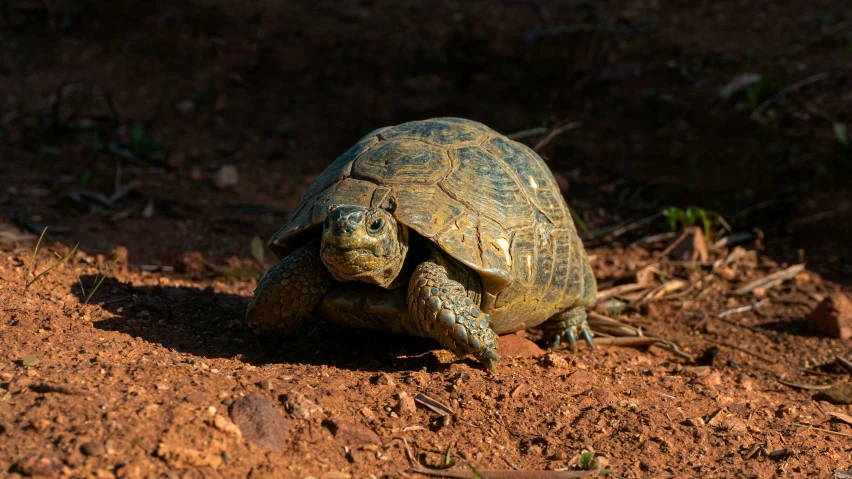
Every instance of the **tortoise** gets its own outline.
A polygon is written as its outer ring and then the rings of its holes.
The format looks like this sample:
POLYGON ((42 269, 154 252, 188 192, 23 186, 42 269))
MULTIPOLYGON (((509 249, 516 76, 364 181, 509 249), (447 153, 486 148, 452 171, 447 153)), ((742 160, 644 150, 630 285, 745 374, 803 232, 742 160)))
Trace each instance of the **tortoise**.
POLYGON ((471 355, 493 372, 499 359, 496 335, 542 325, 553 349, 566 340, 575 351, 578 335, 594 349, 595 344, 587 323, 585 307, 594 304, 597 285, 567 205, 549 168, 533 150, 500 134, 479 122, 457 118, 437 118, 381 128, 366 135, 321 173, 308 188, 290 220, 267 244, 280 260, 259 281, 245 318, 257 335, 284 335, 290 333, 311 312, 340 325, 432 337, 461 358, 471 355))

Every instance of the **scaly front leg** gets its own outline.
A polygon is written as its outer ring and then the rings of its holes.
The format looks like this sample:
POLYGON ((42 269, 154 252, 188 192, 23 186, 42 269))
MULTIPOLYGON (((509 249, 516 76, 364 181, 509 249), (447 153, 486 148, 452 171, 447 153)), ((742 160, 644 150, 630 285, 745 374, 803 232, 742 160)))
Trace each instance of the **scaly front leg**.
POLYGON ((271 267, 261 279, 247 308, 246 319, 256 334, 285 335, 292 332, 305 316, 315 309, 335 281, 321 260, 318 241, 303 246, 271 267))
POLYGON ((423 335, 434 338, 461 358, 470 353, 492 372, 496 371, 496 362, 500 360, 497 350, 497 336, 490 326, 491 318, 471 300, 466 289, 460 282, 452 279, 443 261, 433 259, 418 265, 409 284, 407 303, 409 310, 423 335))

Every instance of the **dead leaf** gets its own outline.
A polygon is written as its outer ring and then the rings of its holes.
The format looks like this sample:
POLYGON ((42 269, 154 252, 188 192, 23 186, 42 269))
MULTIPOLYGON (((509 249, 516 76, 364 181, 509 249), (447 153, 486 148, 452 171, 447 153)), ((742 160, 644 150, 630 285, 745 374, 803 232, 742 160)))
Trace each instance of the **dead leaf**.
POLYGON ((852 416, 850 416, 846 414, 835 412, 826 412, 827 415, 842 422, 844 422, 850 425, 852 425, 852 416))

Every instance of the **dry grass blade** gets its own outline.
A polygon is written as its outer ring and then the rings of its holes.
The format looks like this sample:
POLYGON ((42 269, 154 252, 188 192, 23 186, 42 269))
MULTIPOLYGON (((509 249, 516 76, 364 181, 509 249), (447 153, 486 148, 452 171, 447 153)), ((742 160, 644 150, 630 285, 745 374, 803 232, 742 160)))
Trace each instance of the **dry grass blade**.
POLYGON ((717 317, 721 319, 729 315, 749 311, 753 309, 753 305, 749 305, 741 307, 730 309, 718 314, 717 317))
POLYGON ((24 278, 25 290, 29 287, 29 279, 31 275, 34 268, 35 263, 35 259, 39 248, 48 226, 45 226, 40 235, 37 242, 33 252, 29 266, 24 278))
POLYGON ((595 343, 598 345, 610 345, 628 347, 651 346, 660 342, 659 338, 644 336, 636 336, 634 337, 611 337, 595 338, 595 343))
POLYGON ((86 299, 84 304, 88 305, 90 300, 102 283, 106 278, 112 268, 118 260, 118 256, 117 255, 109 265, 108 265, 106 270, 102 276, 96 274, 96 279, 93 288, 89 293, 86 299))
POLYGON ((792 278, 804 270, 805 264, 798 264, 790 267, 767 276, 758 280, 751 282, 739 288, 734 291, 735 294, 747 294, 758 288, 763 288, 767 289, 784 282, 792 278))
MULTIPOLYGON (((59 266, 67 261, 76 251, 79 245, 78 242, 67 254, 58 261, 36 276, 30 281, 26 282, 25 287, 25 291, 33 284, 38 280, 43 277, 53 269, 59 266)), ((35 252, 34 251, 33 262, 35 257, 35 252)))
POLYGON ((421 404, 425 407, 442 416, 454 415, 455 414, 453 410, 439 402, 423 394, 417 394, 414 398, 415 401, 421 404))
POLYGON ((591 311, 588 315, 587 321, 593 332, 605 334, 609 336, 644 336, 641 330, 625 323, 591 311))
POLYGON ((828 389, 832 387, 831 385, 813 385, 801 383, 797 383, 785 381, 780 379, 776 379, 779 383, 795 388, 809 390, 824 390, 828 389))
POLYGON ((755 234, 751 232, 742 232, 723 237, 716 241, 712 246, 714 248, 723 248, 746 242, 751 240, 755 238, 755 234))
POLYGON ((850 416, 846 414, 835 412, 829 412, 831 411, 825 413, 827 415, 842 422, 852 425, 852 416, 850 416))
POLYGON ((638 283, 631 283, 629 284, 620 285, 609 289, 597 292, 597 299, 598 302, 617 296, 636 291, 648 289, 652 288, 654 286, 642 285, 638 283))
POLYGON ((477 477, 476 474, 485 479, 568 479, 588 477, 595 474, 595 471, 544 471, 522 470, 496 470, 482 469, 475 472, 469 469, 450 469, 446 470, 419 468, 412 468, 407 471, 435 477, 440 477, 464 479, 473 479, 477 477))
POLYGON ((846 359, 841 356, 836 356, 835 362, 845 370, 849 373, 852 374, 852 362, 846 359))

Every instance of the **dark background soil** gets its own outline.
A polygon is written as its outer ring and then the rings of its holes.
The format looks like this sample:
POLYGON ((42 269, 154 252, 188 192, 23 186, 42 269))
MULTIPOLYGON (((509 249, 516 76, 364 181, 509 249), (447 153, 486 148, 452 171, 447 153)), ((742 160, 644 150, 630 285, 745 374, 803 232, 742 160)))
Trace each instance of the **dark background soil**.
MULTIPOLYGON (((1 243, 0 450, 0 471, 11 471, 26 456, 46 450, 61 460, 72 477, 212 477, 303 477, 341 470, 356 477, 403 475, 409 464, 399 441, 354 463, 320 420, 295 419, 284 451, 267 452, 210 427, 209 405, 226 412, 222 400, 257 391, 274 401, 297 389, 324 408, 323 416, 366 422, 385 442, 406 435, 418 461, 434 467, 450 441, 461 458, 483 468, 550 468, 575 467, 583 449, 600 452, 619 477, 820 476, 852 464, 846 437, 803 430, 793 424, 827 422, 825 412, 849 408, 812 400, 813 391, 786 388, 773 380, 780 375, 799 382, 838 382, 844 376, 795 378, 801 368, 848 353, 847 343, 806 331, 802 322, 826 293, 852 288, 852 146, 844 146, 833 130, 852 121, 852 4, 847 2, 546 1, 300 1, 0 1, 0 213, 18 233, 47 231, 35 270, 40 271, 78 242, 81 252, 21 293, 35 237, 1 243), (262 353, 239 321, 260 269, 251 256, 251 239, 274 234, 316 175, 363 134, 381 126, 446 114, 481 121, 503 133, 580 122, 539 150, 563 182, 564 195, 591 232, 634 221, 671 206, 697 206, 721 215, 735 231, 757 231, 754 262, 739 265, 735 275, 698 296, 635 307, 624 317, 698 355, 722 341, 741 345, 772 359, 771 363, 723 346, 708 381, 695 364, 657 348, 559 352, 569 366, 552 366, 547 360, 519 359, 494 378, 420 339, 311 326, 279 354, 262 353), (769 291, 769 302, 740 318, 759 332, 710 320, 718 312, 763 300, 729 294, 735 285, 801 261, 807 262, 808 277, 769 291), (388 415, 400 390, 468 404, 466 421, 437 428, 424 408, 405 420, 388 415), (231 459, 215 469, 157 456, 160 442, 231 459), (130 268, 113 270, 88 305, 84 298, 116 246, 127 247, 130 268), (40 380, 71 384, 98 397, 36 393, 25 385, 40 380), (724 426, 689 427, 685 419, 711 414, 724 405, 733 419, 724 426), (761 81, 724 98, 723 87, 745 74, 760 74, 761 81), (84 457, 81 443, 109 440, 112 452, 84 457), (747 454, 754 444, 795 453, 778 458, 747 454), (221 177, 236 169, 233 186, 221 186, 221 177), (26 354, 40 358, 38 366, 22 366, 26 354)), ((659 261, 657 246, 627 247, 635 240, 670 229, 663 218, 621 236, 585 235, 601 290, 617 284, 643 266, 659 261)), ((829 423, 836 432, 851 432, 847 424, 829 423)))

